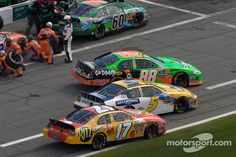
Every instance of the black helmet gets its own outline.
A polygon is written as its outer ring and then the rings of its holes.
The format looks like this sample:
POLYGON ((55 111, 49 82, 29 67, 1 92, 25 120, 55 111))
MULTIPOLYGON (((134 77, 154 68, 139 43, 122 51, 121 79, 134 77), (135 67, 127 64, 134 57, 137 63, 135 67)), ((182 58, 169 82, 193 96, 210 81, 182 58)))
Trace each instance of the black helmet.
POLYGON ((28 37, 28 41, 34 40, 34 39, 33 35, 29 35, 28 37))

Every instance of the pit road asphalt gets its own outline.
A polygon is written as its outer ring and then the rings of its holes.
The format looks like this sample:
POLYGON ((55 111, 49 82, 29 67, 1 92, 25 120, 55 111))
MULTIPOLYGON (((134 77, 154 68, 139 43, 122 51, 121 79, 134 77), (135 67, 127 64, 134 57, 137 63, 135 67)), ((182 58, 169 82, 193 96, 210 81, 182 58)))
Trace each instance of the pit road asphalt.
MULTIPOLYGON (((76 63, 76 58, 83 60, 91 60, 95 57, 103 53, 117 50, 128 47, 137 47, 143 49, 150 55, 156 55, 174 57, 197 66, 202 71, 204 85, 188 88, 193 92, 197 94, 199 98, 199 105, 197 110, 188 112, 183 114, 167 114, 161 116, 167 121, 168 129, 211 117, 231 111, 236 110, 236 83, 210 90, 206 89, 206 87, 236 79, 236 18, 236 9, 231 9, 236 7, 236 3, 232 0, 226 0, 222 1, 218 0, 207 1, 187 0, 169 1, 163 0, 159 1, 151 0, 154 2, 168 5, 207 15, 219 12, 220 14, 178 26, 125 40, 99 47, 93 48, 73 54, 74 60, 72 64, 63 64, 64 56, 55 58, 55 64, 49 66, 45 64, 38 63, 28 66, 22 78, 17 78, 13 80, 6 78, 0 78, 0 123, 1 127, 0 144, 2 144, 20 139, 40 133, 47 123, 49 118, 59 118, 64 116, 73 110, 73 102, 76 98, 79 91, 93 91, 97 89, 81 85, 77 80, 70 75, 70 71, 76 63), (235 28, 215 23, 219 22, 235 26, 235 28), (232 10, 226 12, 220 12, 229 9, 232 10)), ((89 146, 74 146, 65 144, 48 139, 43 137, 2 148, 0 146, 0 157, 25 157, 29 156, 39 157, 44 156, 57 157, 78 156, 92 151, 89 146)), ((163 27, 200 17, 196 15, 140 2, 132 1, 134 3, 142 5, 150 10, 151 18, 148 24, 141 28, 124 31, 109 35, 100 40, 93 40, 89 38, 75 38, 72 45, 73 49, 81 48, 103 42, 114 41, 115 39, 157 28, 163 27)), ((23 32, 26 24, 24 20, 4 27, 4 31, 10 31, 23 32)))

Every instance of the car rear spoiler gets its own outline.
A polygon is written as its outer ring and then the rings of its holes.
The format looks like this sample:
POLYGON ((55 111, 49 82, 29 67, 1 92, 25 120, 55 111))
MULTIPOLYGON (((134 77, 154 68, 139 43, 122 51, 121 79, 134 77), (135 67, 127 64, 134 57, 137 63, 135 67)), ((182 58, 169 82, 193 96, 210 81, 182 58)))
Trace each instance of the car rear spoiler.
POLYGON ((89 100, 97 103, 104 104, 104 100, 103 99, 90 94, 86 92, 81 92, 81 97, 82 97, 89 100))
POLYGON ((78 59, 76 67, 80 67, 85 73, 89 73, 93 70, 91 66, 82 61, 78 59))
POLYGON ((66 123, 53 119, 50 118, 49 121, 50 121, 49 125, 50 124, 57 126, 61 128, 66 129, 73 131, 75 131, 75 127, 74 126, 67 123, 66 123))

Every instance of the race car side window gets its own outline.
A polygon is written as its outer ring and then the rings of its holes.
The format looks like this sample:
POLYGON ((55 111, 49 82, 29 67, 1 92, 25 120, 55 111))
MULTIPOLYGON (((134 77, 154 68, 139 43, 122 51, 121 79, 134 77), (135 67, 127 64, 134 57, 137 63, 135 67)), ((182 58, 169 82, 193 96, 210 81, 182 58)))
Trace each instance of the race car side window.
POLYGON ((158 89, 151 86, 146 86, 148 87, 141 87, 142 92, 142 96, 145 97, 152 97, 157 95, 161 93, 162 92, 158 89))
POLYGON ((136 68, 138 69, 142 69, 151 68, 152 69, 157 68, 157 66, 154 62, 144 59, 136 59, 136 68))
POLYGON ((97 15, 97 17, 103 17, 108 15, 107 9, 104 7, 103 7, 99 9, 97 15))
POLYGON ((139 88, 133 88, 135 89, 128 90, 128 92, 127 97, 130 98, 134 98, 141 97, 140 93, 139 88))
POLYGON ((130 115, 120 112, 116 113, 113 113, 113 115, 112 113, 114 121, 117 122, 122 122, 128 120, 132 120, 132 117, 130 115))
POLYGON ((111 123, 110 115, 108 114, 102 116, 98 119, 97 123, 98 125, 109 124, 111 123))
POLYGON ((123 9, 121 7, 114 5, 109 5, 111 6, 107 6, 109 14, 114 14, 123 12, 123 9))
POLYGON ((118 66, 119 69, 133 69, 133 67, 132 60, 125 60, 121 62, 118 66))

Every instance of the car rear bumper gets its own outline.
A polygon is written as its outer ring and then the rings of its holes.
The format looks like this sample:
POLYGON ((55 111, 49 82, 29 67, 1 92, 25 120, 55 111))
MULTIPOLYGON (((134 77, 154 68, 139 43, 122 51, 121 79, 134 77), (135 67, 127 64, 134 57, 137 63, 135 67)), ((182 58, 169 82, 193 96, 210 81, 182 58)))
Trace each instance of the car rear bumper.
POLYGON ((55 140, 58 141, 69 144, 84 144, 78 141, 80 141, 79 138, 78 139, 75 135, 74 137, 72 136, 67 136, 60 132, 58 132, 51 130, 48 128, 44 128, 43 130, 43 134, 44 136, 55 140))
POLYGON ((80 81, 81 84, 95 86, 102 86, 106 85, 110 83, 110 79, 86 79, 80 76, 73 70, 71 72, 72 76, 73 76, 80 81))

